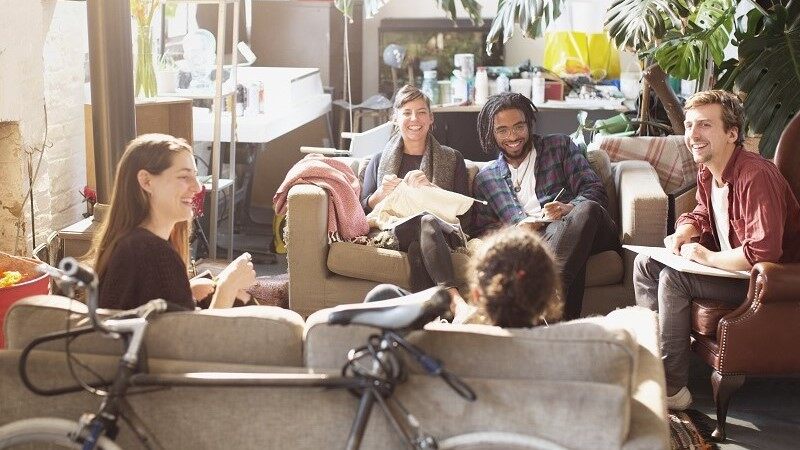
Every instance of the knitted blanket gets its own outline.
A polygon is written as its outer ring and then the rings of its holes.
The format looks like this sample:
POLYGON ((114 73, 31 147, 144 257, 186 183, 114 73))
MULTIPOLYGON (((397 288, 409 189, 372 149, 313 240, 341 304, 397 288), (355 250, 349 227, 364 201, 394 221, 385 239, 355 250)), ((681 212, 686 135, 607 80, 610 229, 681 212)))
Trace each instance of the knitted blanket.
POLYGON ((285 214, 287 206, 288 194, 290 188, 296 184, 312 184, 323 188, 328 194, 328 222, 327 229, 329 242, 343 240, 351 240, 356 237, 366 235, 370 229, 359 200, 360 186, 358 179, 349 166, 341 161, 316 154, 309 154, 291 168, 273 198, 276 213, 285 214))

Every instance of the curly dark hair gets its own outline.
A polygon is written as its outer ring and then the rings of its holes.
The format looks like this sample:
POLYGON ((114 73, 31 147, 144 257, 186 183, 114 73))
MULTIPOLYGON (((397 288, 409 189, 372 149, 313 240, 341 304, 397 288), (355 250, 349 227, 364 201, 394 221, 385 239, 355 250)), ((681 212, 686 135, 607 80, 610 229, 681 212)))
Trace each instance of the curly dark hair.
POLYGON ((538 325, 544 321, 556 321, 561 318, 563 310, 560 282, 553 256, 537 234, 519 227, 512 227, 499 231, 489 237, 471 259, 471 285, 474 295, 478 297, 474 299, 492 324, 502 327, 528 327, 538 325))
POLYGON ((477 122, 477 126, 480 143, 482 150, 488 154, 496 154, 502 151, 494 136, 494 118, 498 112, 509 109, 516 109, 521 111, 525 117, 529 132, 528 147, 532 144, 532 140, 534 129, 533 125, 536 121, 536 116, 538 110, 531 100, 521 94, 509 92, 492 95, 484 105, 478 115, 477 122))

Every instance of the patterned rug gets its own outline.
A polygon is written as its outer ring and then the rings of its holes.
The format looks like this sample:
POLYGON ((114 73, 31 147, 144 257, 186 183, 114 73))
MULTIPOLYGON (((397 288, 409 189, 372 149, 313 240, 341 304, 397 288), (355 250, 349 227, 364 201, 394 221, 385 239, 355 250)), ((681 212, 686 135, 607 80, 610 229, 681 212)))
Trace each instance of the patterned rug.
POLYGON ((690 409, 683 411, 674 411, 670 410, 668 413, 670 428, 670 432, 671 450, 678 450, 685 449, 694 450, 717 450, 718 446, 711 441, 711 434, 715 427, 715 421, 699 411, 690 409))

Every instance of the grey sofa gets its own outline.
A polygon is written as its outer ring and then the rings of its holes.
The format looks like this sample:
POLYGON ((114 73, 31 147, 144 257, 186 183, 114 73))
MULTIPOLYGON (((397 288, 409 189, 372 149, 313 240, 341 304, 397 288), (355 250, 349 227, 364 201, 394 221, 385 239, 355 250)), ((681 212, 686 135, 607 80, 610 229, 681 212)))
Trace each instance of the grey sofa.
MULTIPOLYGON (((409 288, 410 268, 406 253, 346 242, 328 243, 326 231, 328 201, 326 192, 322 188, 308 184, 299 184, 289 190, 287 218, 287 238, 290 308, 305 317, 317 310, 341 304, 361 301, 367 292, 379 283, 390 283, 409 288)), ((589 163, 603 180, 609 200, 609 211, 619 226, 622 243, 636 245, 661 245, 667 229, 668 199, 652 166, 645 161, 625 161, 612 164, 604 151, 592 151, 588 153, 589 163)), ((608 251, 589 257, 582 315, 605 314, 615 308, 634 304, 632 282, 633 254, 608 251)), ((458 280, 463 288, 466 284, 466 265, 468 258, 464 253, 453 253, 452 257, 458 280)), ((350 164, 355 173, 362 173, 367 161, 363 159, 342 158, 350 164)), ((467 162, 470 184, 482 163, 467 162)))
MULTIPOLYGON (((397 390, 397 398, 418 417, 426 432, 444 438, 466 433, 496 431, 539 436, 571 448, 668 449, 669 444, 664 397, 664 377, 656 340, 656 318, 652 312, 634 307, 613 312, 607 316, 530 329, 505 330, 490 326, 433 324, 407 337, 473 386, 478 398, 473 404, 462 400, 439 380, 412 371, 408 381, 397 390)), ((342 447, 355 412, 357 400, 347 392, 292 388, 212 388, 181 387, 129 396, 131 405, 163 447, 171 449, 264 448, 320 449, 342 447)), ((319 311, 305 322, 294 312, 261 306, 195 313, 171 313, 155 320, 146 339, 147 362, 150 372, 225 371, 339 372, 347 349, 364 342, 370 328, 330 326, 327 322, 328 310, 319 311)), ((97 409, 100 400, 85 392, 45 398, 30 393, 21 383, 16 367, 21 348, 35 336, 83 320, 84 306, 61 297, 39 295, 14 304, 5 321, 7 349, 0 350, 0 424, 24 418, 46 415, 75 420, 81 413, 97 409)), ((119 352, 118 342, 86 334, 71 345, 76 355, 105 377, 114 372, 119 352)), ((73 384, 64 363, 63 345, 54 345, 33 354, 30 371, 36 383, 48 386, 73 384)), ((403 448, 378 408, 369 423, 363 449, 403 448)), ((124 423, 118 439, 125 449, 141 448, 124 423)))

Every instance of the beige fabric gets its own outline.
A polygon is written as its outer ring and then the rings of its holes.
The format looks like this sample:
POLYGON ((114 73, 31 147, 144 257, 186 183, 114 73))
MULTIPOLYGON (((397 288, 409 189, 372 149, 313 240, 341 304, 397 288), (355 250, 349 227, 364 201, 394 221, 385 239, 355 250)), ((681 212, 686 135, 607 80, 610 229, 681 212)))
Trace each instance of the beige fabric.
MULTIPOLYGON (((398 251, 345 242, 337 242, 330 245, 327 263, 328 269, 334 273, 347 277, 369 280, 378 283, 390 283, 406 288, 410 288, 410 266, 406 252, 398 251)), ((467 254, 459 252, 452 252, 451 257, 455 271, 457 284, 461 287, 466 285, 466 268, 469 258, 467 254)), ((353 301, 363 301, 363 296, 353 301)))
POLYGON ((622 257, 616 251, 610 250, 589 256, 587 263, 585 286, 589 287, 616 284, 621 283, 624 272, 622 257))
POLYGON ((415 188, 408 185, 405 181, 401 181, 399 185, 372 210, 366 217, 371 228, 387 229, 391 228, 402 219, 414 216, 423 213, 429 213, 450 224, 459 224, 458 216, 466 213, 472 206, 475 199, 437 187, 423 186, 415 188))
MULTIPOLYGON (((298 366, 302 364, 301 338, 304 322, 297 313, 277 307, 263 306, 249 306, 222 310, 209 310, 194 312, 178 312, 161 315, 153 321, 145 338, 145 346, 148 358, 244 364, 298 366)), ((8 348, 21 349, 34 338, 50 332, 65 330, 67 323, 67 314, 71 310, 70 323, 72 327, 85 323, 86 306, 64 297, 43 295, 30 297, 14 304, 7 316, 5 329, 8 348)), ((120 353, 120 342, 89 334, 77 339, 71 346, 73 351, 115 355, 120 353)), ((54 350, 63 348, 64 341, 55 341, 44 345, 40 348, 54 350)))
POLYGON ((608 199, 608 205, 607 210, 616 224, 619 220, 619 208, 616 189, 611 168, 611 164, 607 153, 600 151, 588 151, 586 156, 591 167, 600 178, 605 189, 608 199))

